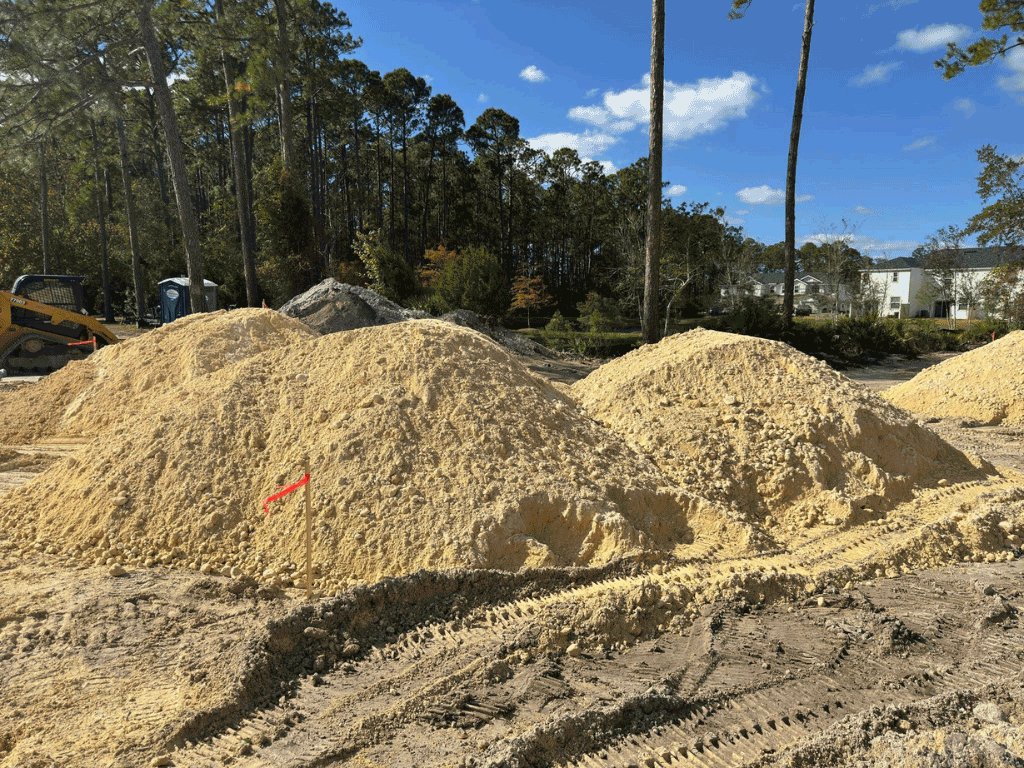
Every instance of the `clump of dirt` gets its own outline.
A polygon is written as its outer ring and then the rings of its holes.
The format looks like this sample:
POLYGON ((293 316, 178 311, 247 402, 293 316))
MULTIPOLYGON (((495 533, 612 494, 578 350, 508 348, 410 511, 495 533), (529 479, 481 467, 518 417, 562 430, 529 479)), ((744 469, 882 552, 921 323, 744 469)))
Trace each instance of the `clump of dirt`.
POLYGON ((907 382, 891 388, 881 393, 887 400, 916 413, 935 418, 954 418, 982 424, 1024 427, 1024 331, 1015 331, 995 341, 926 369, 907 382))
POLYGON ((135 414, 88 447, 0 499, 0 520, 23 542, 41 541, 109 565, 178 562, 199 569, 291 583, 301 579, 304 565, 303 489, 275 504, 269 517, 262 512, 262 500, 301 477, 303 459, 310 466, 316 589, 322 593, 344 587, 351 580, 374 580, 418 570, 458 567, 516 569, 524 566, 595 565, 644 551, 668 553, 684 549, 694 540, 694 527, 717 527, 720 516, 709 503, 679 490, 653 465, 581 413, 569 396, 533 375, 486 336, 435 320, 426 319, 303 339, 157 392, 135 414))
POLYGON ((314 337, 318 334, 303 323, 268 309, 242 309, 190 315, 147 333, 101 349, 81 361, 73 362, 30 387, 23 387, 0 400, 0 443, 26 443, 44 435, 95 436, 126 418, 148 411, 150 400, 164 398, 174 387, 265 351, 286 348, 293 342, 314 337))
POLYGON ((588 413, 644 453, 683 487, 732 508, 734 515, 760 530, 764 546, 788 542, 794 530, 822 525, 852 525, 878 518, 921 488, 981 478, 992 469, 987 464, 974 465, 967 457, 918 424, 906 412, 868 392, 822 363, 779 342, 698 329, 637 350, 605 365, 570 389, 588 413))

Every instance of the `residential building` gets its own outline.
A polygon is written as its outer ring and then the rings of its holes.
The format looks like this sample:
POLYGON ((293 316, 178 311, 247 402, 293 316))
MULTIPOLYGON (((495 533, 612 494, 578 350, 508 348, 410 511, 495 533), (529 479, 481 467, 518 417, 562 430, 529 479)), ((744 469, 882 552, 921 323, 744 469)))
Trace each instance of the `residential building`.
POLYGON ((916 317, 953 317, 960 319, 984 317, 985 312, 979 297, 980 284, 997 266, 1021 259, 1024 255, 1024 249, 990 247, 980 248, 946 249, 932 254, 927 261, 920 257, 901 257, 877 263, 861 271, 863 279, 862 290, 866 303, 876 308, 880 316, 905 318, 916 317))
MULTIPOLYGON (((814 313, 819 313, 836 311, 846 315, 850 310, 850 292, 846 284, 832 285, 826 276, 820 273, 797 272, 794 279, 794 308, 803 308, 814 313)), ((733 303, 742 295, 765 297, 781 304, 784 296, 784 271, 756 273, 748 277, 746 281, 721 288, 720 294, 727 303, 733 303)))

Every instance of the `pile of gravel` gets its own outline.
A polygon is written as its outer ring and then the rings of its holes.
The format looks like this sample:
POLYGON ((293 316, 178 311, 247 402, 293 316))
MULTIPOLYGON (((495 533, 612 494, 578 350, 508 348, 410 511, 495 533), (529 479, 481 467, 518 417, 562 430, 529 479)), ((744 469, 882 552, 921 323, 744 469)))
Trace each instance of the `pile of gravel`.
MULTIPOLYGON (((326 334, 417 319, 428 319, 432 316, 423 311, 406 309, 366 288, 340 283, 333 278, 328 278, 284 304, 279 311, 286 315, 300 320, 322 334, 326 334)), ((516 353, 553 357, 550 350, 518 334, 508 331, 496 322, 470 311, 460 309, 442 316, 442 320, 483 333, 502 346, 516 353)))
POLYGON ((382 325, 414 319, 428 319, 430 315, 422 311, 406 309, 368 289, 339 282, 333 278, 328 278, 285 303, 279 310, 283 314, 300 320, 319 332, 325 334, 365 327, 382 325))

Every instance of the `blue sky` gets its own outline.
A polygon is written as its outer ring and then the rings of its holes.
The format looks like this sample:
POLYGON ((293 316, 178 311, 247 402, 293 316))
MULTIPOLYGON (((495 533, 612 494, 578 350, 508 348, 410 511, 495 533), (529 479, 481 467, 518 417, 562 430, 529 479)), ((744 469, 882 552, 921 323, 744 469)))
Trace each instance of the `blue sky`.
MULTIPOLYGON (((880 0, 817 4, 797 174, 797 244, 842 230, 845 218, 855 247, 875 258, 905 256, 940 227, 963 224, 983 206, 976 192, 977 149, 990 142, 1006 154, 1021 155, 1020 122, 1024 100, 1024 50, 946 82, 933 64, 950 40, 966 44, 979 37, 981 17, 975 1, 880 0)), ((383 74, 401 66, 428 80, 435 94, 449 93, 466 113, 467 128, 488 106, 502 109, 519 119, 521 136, 548 152, 566 145, 613 171, 647 154, 650 4, 603 0, 549 2, 509 0, 377 0, 347 5, 336 1, 364 43, 353 55, 383 74)), ((754 238, 771 245, 784 239, 783 190, 805 4, 754 0, 744 19, 728 20, 729 0, 686 3, 666 1, 666 92, 664 174, 673 202, 706 201, 725 207, 730 220, 754 238)))

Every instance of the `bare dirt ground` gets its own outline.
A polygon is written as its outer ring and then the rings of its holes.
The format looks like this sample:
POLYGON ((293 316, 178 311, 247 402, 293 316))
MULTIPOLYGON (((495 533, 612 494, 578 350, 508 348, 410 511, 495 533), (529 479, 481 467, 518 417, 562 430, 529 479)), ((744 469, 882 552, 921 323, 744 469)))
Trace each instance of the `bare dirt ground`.
MULTIPOLYGON (((998 554, 956 550, 938 571, 892 565, 882 554, 917 547, 925 533, 962 521, 956 510, 1022 502, 1022 434, 996 428, 970 428, 948 421, 928 425, 946 440, 1001 467, 1001 479, 925 490, 908 503, 928 526, 890 523, 884 518, 865 526, 840 527, 791 549, 742 559, 718 559, 713 542, 687 560, 617 562, 600 568, 422 572, 352 589, 337 597, 306 604, 303 592, 158 565, 121 574, 108 566, 86 566, 41 541, 32 553, 0 535, 0 766, 421 766, 567 766, 597 768, 656 766, 1024 766, 1024 638, 1019 541, 998 554)), ((0 446, 0 495, 83 444, 45 439, 31 446, 0 446)), ((938 357, 843 372, 876 391, 906 379, 938 357)), ((525 359, 534 372, 568 384, 594 369, 591 363, 525 359)))

